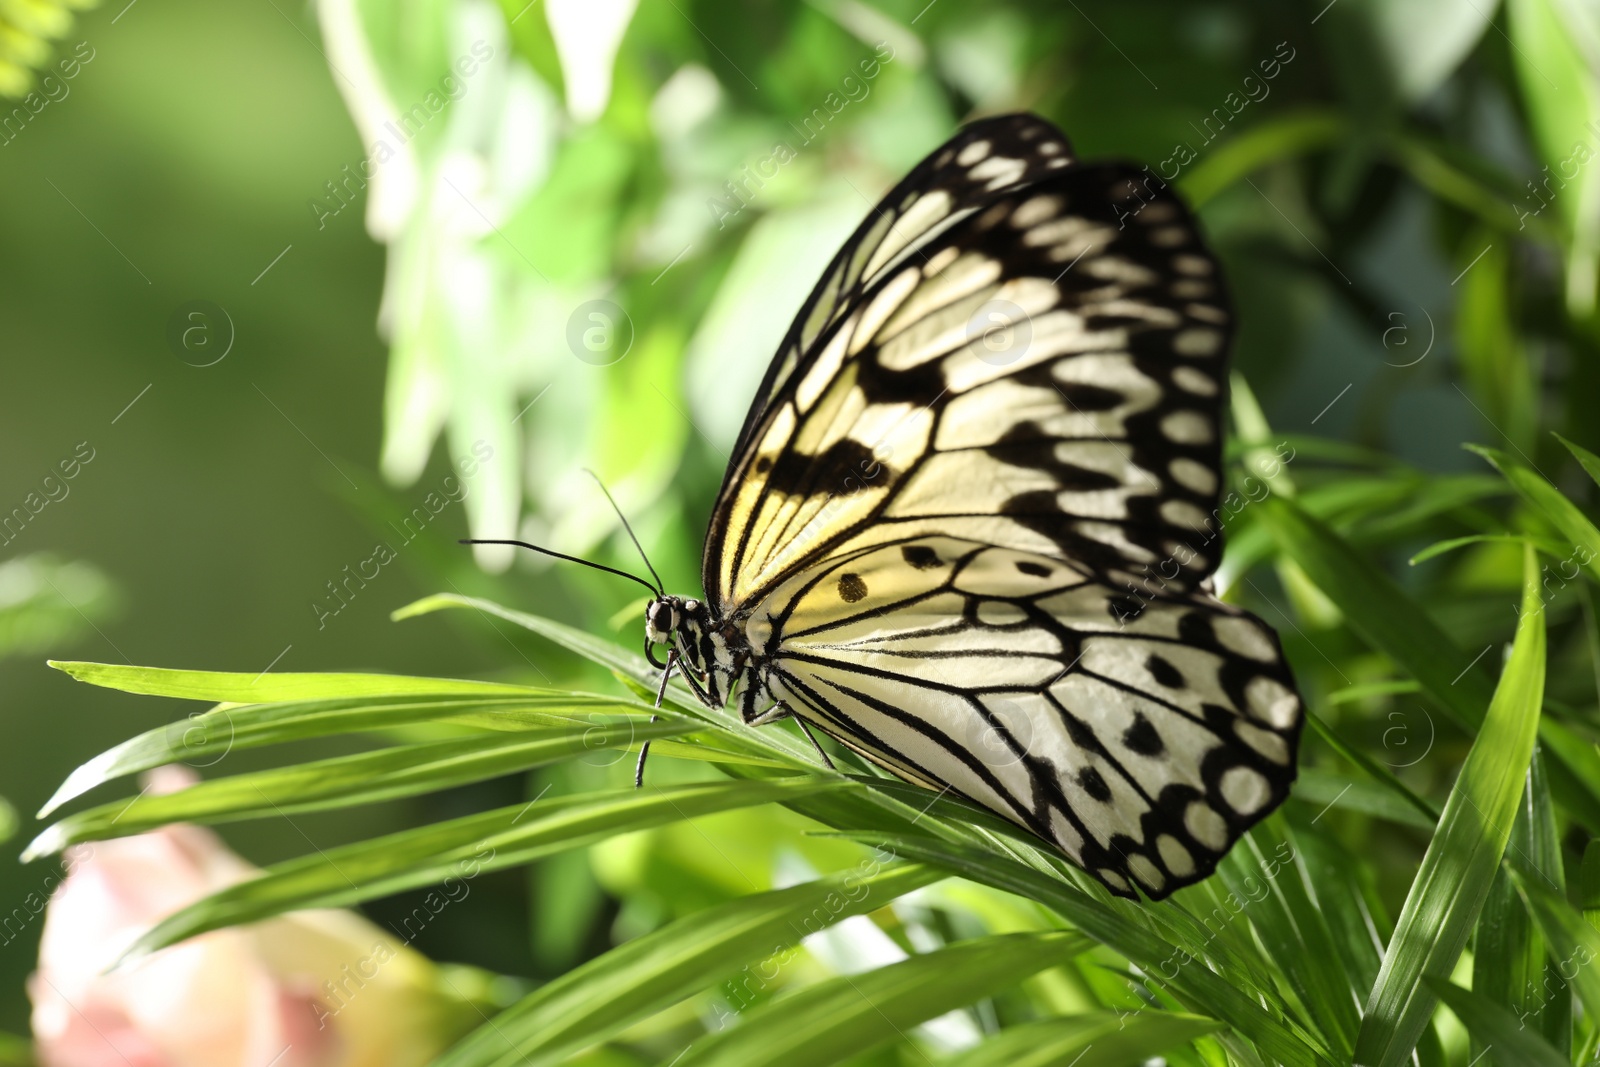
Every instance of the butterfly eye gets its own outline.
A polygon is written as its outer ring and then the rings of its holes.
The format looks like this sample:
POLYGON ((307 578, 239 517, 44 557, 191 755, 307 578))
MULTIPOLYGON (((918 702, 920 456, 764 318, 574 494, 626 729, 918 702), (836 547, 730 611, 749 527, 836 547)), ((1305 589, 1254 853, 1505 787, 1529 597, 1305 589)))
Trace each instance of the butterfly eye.
POLYGON ((671 605, 664 602, 657 602, 651 606, 649 613, 649 624, 656 633, 669 633, 674 629, 676 622, 675 613, 671 605))

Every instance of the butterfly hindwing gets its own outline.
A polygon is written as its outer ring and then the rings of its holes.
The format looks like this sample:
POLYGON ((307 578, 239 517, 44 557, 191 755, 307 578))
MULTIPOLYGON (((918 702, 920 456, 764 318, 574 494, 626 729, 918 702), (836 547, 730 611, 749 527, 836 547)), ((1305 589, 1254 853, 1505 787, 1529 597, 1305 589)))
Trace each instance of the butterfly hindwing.
POLYGON ((1128 895, 1133 884, 1155 898, 1207 875, 1240 834, 1287 795, 1300 723, 1300 705, 1272 632, 1252 617, 1202 594, 1159 596, 1131 615, 1112 604, 1115 593, 1093 574, 1055 558, 947 537, 920 537, 836 557, 781 584, 750 622, 770 642, 769 688, 791 710, 904 778, 970 798, 1054 843, 1116 892, 1128 895))

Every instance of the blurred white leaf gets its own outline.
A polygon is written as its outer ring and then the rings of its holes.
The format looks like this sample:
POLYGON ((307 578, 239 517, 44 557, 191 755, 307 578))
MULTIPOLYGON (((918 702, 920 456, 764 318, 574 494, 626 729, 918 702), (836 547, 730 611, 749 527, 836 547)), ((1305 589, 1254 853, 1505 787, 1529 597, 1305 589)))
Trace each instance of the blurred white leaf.
POLYGON ((1499 5, 1497 0, 1365 0, 1351 9, 1365 19, 1402 99, 1409 104, 1416 104, 1434 92, 1462 62, 1488 28, 1499 5))
POLYGON ((603 113, 610 97, 613 67, 618 49, 637 4, 637 0, 545 0, 546 15, 560 60, 566 91, 568 109, 574 119, 580 122, 593 121, 603 113))
POLYGON ((752 226, 690 344, 687 384, 691 416, 697 429, 719 448, 731 448, 759 382, 798 309, 833 255, 872 206, 842 181, 820 192, 811 204, 766 215, 752 226))
POLYGON ((109 579, 98 568, 81 561, 63 562, 44 553, 10 559, 0 564, 0 656, 33 654, 61 647, 61 643, 79 635, 115 609, 116 591, 109 579))

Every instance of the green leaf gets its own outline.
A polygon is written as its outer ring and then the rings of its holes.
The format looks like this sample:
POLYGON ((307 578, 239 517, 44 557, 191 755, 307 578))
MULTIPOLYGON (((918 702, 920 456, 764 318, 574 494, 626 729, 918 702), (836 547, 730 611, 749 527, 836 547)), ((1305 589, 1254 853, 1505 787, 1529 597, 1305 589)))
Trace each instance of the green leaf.
POLYGON ((1324 792, 1325 788, 1334 784, 1334 776, 1313 769, 1301 771, 1294 790, 1296 796, 1330 805, 1349 799, 1349 803, 1342 805, 1395 821, 1408 822, 1430 831, 1437 823, 1439 812, 1430 802, 1419 796, 1396 777, 1391 770, 1379 764, 1359 749, 1349 746, 1319 715, 1307 710, 1307 722, 1339 754, 1362 769, 1377 785, 1340 778, 1340 793, 1348 786, 1351 796, 1347 798, 1324 792), (1410 817, 1388 801, 1397 801, 1411 809, 1410 817), (1390 795, 1380 799, 1376 789, 1390 795))
POLYGON ((1218 873, 1235 896, 1250 902, 1245 912, 1282 980, 1288 983, 1335 1054, 1342 1058, 1349 1055, 1360 1022, 1355 1004, 1358 993, 1345 972, 1330 929, 1310 896, 1309 877, 1293 839, 1287 834, 1281 815, 1266 819, 1234 846, 1218 866, 1218 873))
POLYGON ((1495 1063, 1520 1067, 1569 1067, 1569 1061, 1541 1038, 1535 1030, 1527 1027, 1513 1014, 1484 996, 1431 976, 1424 976, 1422 980, 1430 992, 1441 1000, 1454 1012, 1477 1042, 1493 1052, 1495 1063))
POLYGON ((1372 697, 1415 693, 1420 691, 1420 685, 1413 680, 1405 679, 1396 679, 1349 686, 1329 693, 1325 699, 1328 704, 1337 705, 1365 700, 1372 697))
POLYGON ((1394 133, 1386 139, 1386 146, 1395 163, 1422 187, 1443 201, 1454 204, 1490 226, 1509 234, 1526 232, 1526 237, 1554 245, 1561 243, 1560 227, 1541 217, 1519 219, 1518 212, 1504 191, 1488 185, 1454 165, 1434 142, 1410 133, 1394 133))
POLYGON ((1143 1062, 1220 1028, 1220 1023, 1199 1016, 1163 1011, 1137 1011, 1124 1013, 1093 1013, 1041 1020, 1008 1027, 972 1049, 940 1062, 940 1067, 1120 1067, 1143 1062))
POLYGON ((1430 831, 1434 828, 1437 819, 1430 819, 1418 808, 1386 787, 1361 778, 1353 778, 1345 774, 1313 769, 1299 770, 1293 789, 1294 798, 1305 803, 1312 812, 1317 814, 1334 809, 1357 812, 1383 820, 1430 831))
POLYGON ((51 660, 48 664, 85 683, 132 693, 234 703, 254 703, 378 695, 387 696, 411 694, 493 694, 508 695, 530 692, 526 687, 500 683, 376 674, 342 673, 233 673, 180 670, 87 662, 51 660))
POLYGON ((233 751, 317 737, 386 730, 426 722, 448 723, 463 727, 502 731, 518 731, 538 727, 594 725, 572 718, 572 714, 604 712, 650 714, 656 709, 629 698, 583 693, 531 690, 523 694, 499 696, 420 695, 387 699, 366 697, 219 707, 143 733, 89 760, 74 770, 37 814, 41 819, 67 802, 110 780, 179 761, 203 768, 213 766, 233 751))
POLYGON ((1558 530, 1572 542, 1572 551, 1560 555, 1570 556, 1581 549, 1589 556, 1584 562, 1593 577, 1600 581, 1600 531, 1576 505, 1540 475, 1503 452, 1485 447, 1468 445, 1469 449, 1488 460, 1533 508, 1544 515, 1558 530))
POLYGON ((1307 832, 1296 835, 1298 861, 1306 868, 1308 885, 1334 937, 1336 947, 1356 990, 1371 989, 1380 970, 1384 939, 1390 931, 1387 919, 1370 901, 1359 879, 1363 866, 1331 835, 1307 832))
POLYGON ((762 961, 759 967, 745 966, 735 983, 756 984, 753 994, 776 980, 790 949, 804 937, 848 917, 872 911, 908 891, 938 880, 943 873, 916 865, 885 866, 871 858, 861 867, 790 888, 745 896, 685 917, 620 945, 549 982, 465 1038, 434 1063, 433 1067, 526 1067, 559 1061, 576 1050, 606 1039, 640 1019, 676 1004, 753 961, 762 961))
POLYGON ((852 786, 843 780, 797 777, 759 781, 714 782, 541 799, 325 850, 270 867, 254 878, 222 890, 170 916, 140 938, 124 956, 128 960, 204 932, 304 908, 346 906, 413 888, 475 877, 482 871, 517 866, 543 856, 588 845, 621 834, 710 814, 852 786))
POLYGON ((1600 457, 1582 446, 1571 441, 1559 434, 1554 434, 1578 461, 1585 471, 1596 483, 1600 485, 1600 457))
POLYGON ((1252 126, 1229 138, 1192 167, 1178 182, 1179 188, 1195 210, 1224 190, 1268 163, 1296 157, 1315 150, 1336 144, 1349 135, 1349 120, 1335 111, 1309 109, 1277 116, 1252 126))
POLYGON ((1541 538, 1534 538, 1519 534, 1480 534, 1447 539, 1430 545, 1413 555, 1408 561, 1412 565, 1417 565, 1459 548, 1470 545, 1488 543, 1533 543, 1542 551, 1559 558, 1565 554, 1558 543, 1541 538))
POLYGON ((739 1024, 696 1041, 678 1061, 678 1067, 820 1067, 852 1059, 873 1048, 904 1037, 903 1030, 1009 987, 1031 974, 1069 960, 1092 947, 1093 942, 1077 934, 1049 931, 1000 935, 964 941, 861 974, 840 976, 773 1000, 747 1013, 739 1024))
POLYGON ((1141 908, 1110 899, 1097 885, 1093 891, 1080 890, 1066 881, 976 846, 917 835, 843 834, 849 837, 890 849, 899 857, 937 866, 975 882, 1022 896, 1052 909, 1079 930, 1132 960, 1144 972, 1146 984, 1165 991, 1186 1007, 1222 1021, 1275 1061, 1293 1067, 1330 1066, 1335 1062, 1316 1037, 1284 1018, 1282 1006, 1268 989, 1247 994, 1199 961, 1206 958, 1206 933, 1189 944, 1175 944, 1149 928, 1154 914, 1172 918, 1185 914, 1171 906, 1141 908))
POLYGON ((1400 586, 1353 551, 1345 540, 1293 502, 1273 496, 1262 502, 1257 509, 1279 546, 1339 608, 1354 629, 1372 646, 1406 669, 1440 705, 1453 712, 1464 725, 1478 724, 1491 697, 1491 685, 1476 660, 1462 651, 1400 586))
POLYGON ((1600 1017, 1600 968, 1595 965, 1600 959, 1600 932, 1558 892, 1546 885, 1539 875, 1512 865, 1513 879, 1548 946, 1549 961, 1557 973, 1545 979, 1559 990, 1569 983, 1591 1018, 1600 1017))
POLYGON ((1600 932, 1600 840, 1591 839, 1585 847, 1580 866, 1579 889, 1579 905, 1586 920, 1600 932))
POLYGON ((213 823, 352 806, 447 789, 610 748, 624 749, 651 738, 680 735, 702 727, 682 720, 529 730, 390 748, 202 782, 176 792, 112 802, 64 818, 37 836, 22 855, 24 862, 85 841, 124 836, 179 821, 213 823))
POLYGON ((1373 1067, 1398 1067, 1409 1059, 1432 1013, 1435 999, 1418 984, 1424 975, 1448 978, 1473 928, 1506 849, 1536 739, 1545 678, 1546 641, 1537 558, 1531 546, 1524 549, 1524 587, 1522 608, 1511 652, 1483 724, 1448 799, 1440 821, 1409 892, 1377 980, 1369 996, 1355 1050, 1355 1061, 1373 1067))
MULTIPOLYGON (((1474 949, 1471 987, 1476 994, 1514 1013, 1520 1022, 1545 1035, 1564 1053, 1571 1024, 1571 995, 1560 978, 1551 973, 1552 983, 1547 984, 1547 941, 1536 927, 1509 867, 1523 865, 1553 885, 1560 886, 1563 874, 1543 762, 1536 749, 1508 846, 1508 865, 1497 874, 1480 918, 1474 949)), ((1497 1063, 1514 1062, 1499 1056, 1497 1063)))
MULTIPOLYGON (((78 639, 80 635, 119 611, 124 598, 115 584, 95 566, 80 560, 63 560, 48 551, 0 560, 0 657, 32 657, 78 639)), ((3 528, 8 544, 14 536, 15 523, 3 528)))
POLYGON ((1592 153, 1593 127, 1600 114, 1600 93, 1596 90, 1592 58, 1592 26, 1573 24, 1574 13, 1558 0, 1508 0, 1508 28, 1512 62, 1527 109, 1528 124, 1539 153, 1559 185, 1548 200, 1532 193, 1521 195, 1519 210, 1537 219, 1549 205, 1566 225, 1568 235, 1566 291, 1567 311, 1577 320, 1591 315, 1595 306, 1597 244, 1600 240, 1593 208, 1600 191, 1600 173, 1586 164, 1592 153), (1587 151, 1579 158, 1576 151, 1581 144, 1587 151))

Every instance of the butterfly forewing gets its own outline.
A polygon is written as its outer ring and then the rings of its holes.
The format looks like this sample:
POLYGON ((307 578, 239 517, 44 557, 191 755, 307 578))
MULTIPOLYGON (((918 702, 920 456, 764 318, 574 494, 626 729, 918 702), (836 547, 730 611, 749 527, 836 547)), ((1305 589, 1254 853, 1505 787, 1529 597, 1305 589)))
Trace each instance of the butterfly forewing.
POLYGON ((1162 895, 1207 873, 1234 840, 1287 795, 1302 710, 1272 631, 1210 597, 1206 580, 1219 562, 1220 422, 1231 319, 1218 267, 1177 198, 1145 170, 1070 162, 1063 135, 1038 119, 1014 115, 968 127, 890 194, 841 252, 793 326, 748 419, 715 509, 705 557, 706 589, 719 613, 744 624, 778 702, 909 780, 955 791, 1052 840, 1116 891, 1162 895))
POLYGON ((707 548, 704 578, 708 592, 712 590, 723 523, 736 509, 729 492, 741 471, 741 460, 748 459, 751 440, 771 412, 774 402, 793 388, 795 372, 807 368, 819 355, 817 339, 855 307, 862 294, 903 259, 915 257, 929 240, 988 200, 1000 189, 1024 185, 1073 162, 1071 145, 1063 133, 1038 117, 1019 113, 981 121, 968 126, 922 162, 884 197, 838 252, 798 314, 762 381, 733 452, 734 459, 717 505, 707 548))
POLYGON ((816 341, 814 350, 767 406, 719 501, 706 561, 708 586, 727 604, 751 603, 789 572, 840 550, 919 532, 946 532, 1077 561, 1136 593, 1158 586, 1193 588, 1214 570, 1220 556, 1214 516, 1220 487, 1220 412, 1230 323, 1218 270, 1177 200, 1131 167, 1072 166, 992 197, 868 287, 816 341))

